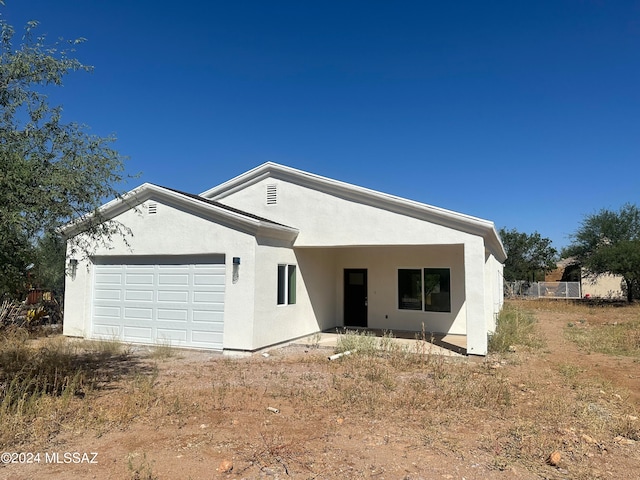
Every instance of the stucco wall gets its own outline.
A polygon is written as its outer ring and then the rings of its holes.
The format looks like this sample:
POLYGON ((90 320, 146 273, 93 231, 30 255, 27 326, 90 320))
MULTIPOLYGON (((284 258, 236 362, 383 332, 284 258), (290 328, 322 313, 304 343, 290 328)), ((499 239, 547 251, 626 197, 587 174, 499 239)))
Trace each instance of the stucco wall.
POLYGON ((581 284, 582 296, 588 295, 593 298, 622 299, 627 297, 621 288, 624 283, 623 277, 616 275, 607 274, 596 276, 589 274, 583 274, 581 284))
POLYGON ((432 244, 436 245, 457 244, 463 243, 473 235, 378 208, 337 197, 329 194, 277 179, 264 179, 220 199, 220 202, 245 211, 251 212, 277 222, 296 228, 300 231, 295 243, 296 247, 326 246, 432 244), (277 205, 266 205, 266 187, 273 184, 277 186, 277 205))
MULTIPOLYGON (((270 219, 298 229, 300 233, 294 244, 295 248, 312 247, 362 247, 357 249, 336 250, 335 295, 335 316, 337 325, 342 324, 342 273, 345 268, 369 268, 369 327, 389 328, 388 319, 399 329, 420 330, 422 321, 427 319, 425 328, 432 331, 467 334, 468 352, 481 355, 487 352, 487 332, 495 328, 495 315, 502 303, 497 297, 502 294, 499 264, 491 254, 485 257, 486 250, 483 237, 362 203, 279 179, 263 178, 238 190, 225 193, 218 201, 243 210, 250 211, 270 219), (395 304, 397 285, 397 268, 452 266, 452 284, 454 305, 452 314, 423 314, 416 312, 399 312, 395 304), (427 256, 425 264, 404 256, 400 251, 418 245, 438 247, 452 245, 451 256, 427 256), (276 185, 278 202, 274 205, 266 204, 267 185, 276 185), (369 246, 402 247, 397 250, 368 251, 369 246)), ((429 255, 426 248, 423 255, 429 255)))
POLYGON ((368 327, 373 328, 402 331, 421 331, 423 327, 428 332, 463 334, 466 332, 466 320, 463 258, 461 245, 443 246, 409 246, 342 248, 336 249, 335 272, 336 304, 335 316, 338 327, 344 325, 343 311, 344 293, 344 269, 355 268, 366 268, 368 272, 368 327), (451 276, 451 313, 404 310, 398 308, 398 269, 421 269, 423 268, 449 268, 451 276))
POLYGON ((311 310, 307 312, 314 316, 318 330, 326 330, 340 325, 336 316, 337 294, 336 286, 337 282, 336 249, 310 248, 296 248, 295 253, 299 268, 299 272, 311 310))
POLYGON ((301 273, 299 262, 293 250, 288 248, 259 245, 257 249, 256 261, 255 308, 254 330, 252 340, 253 349, 256 349, 319 331, 319 326, 314 314, 307 292, 305 278, 301 273), (296 265, 296 304, 277 305, 278 265, 296 265))
POLYGON ((487 327, 487 331, 491 333, 495 332, 497 316, 502 308, 504 300, 503 287, 503 265, 495 257, 485 250, 486 259, 485 264, 485 284, 489 286, 485 291, 485 319, 487 327))
MULTIPOLYGON (((157 214, 149 215, 145 202, 137 211, 129 210, 115 219, 131 229, 131 234, 126 237, 128 245, 119 237, 115 237, 109 248, 96 246, 93 256, 128 256, 132 255, 151 256, 208 254, 224 254, 226 267, 224 348, 241 349, 250 349, 253 336, 255 265, 256 240, 252 236, 185 212, 179 208, 150 199, 158 204, 157 214), (241 257, 241 263, 238 281, 233 283, 232 257, 241 257)), ((93 286, 93 264, 92 260, 79 258, 75 276, 67 276, 65 292, 64 334, 72 336, 90 336, 91 303, 93 286)))

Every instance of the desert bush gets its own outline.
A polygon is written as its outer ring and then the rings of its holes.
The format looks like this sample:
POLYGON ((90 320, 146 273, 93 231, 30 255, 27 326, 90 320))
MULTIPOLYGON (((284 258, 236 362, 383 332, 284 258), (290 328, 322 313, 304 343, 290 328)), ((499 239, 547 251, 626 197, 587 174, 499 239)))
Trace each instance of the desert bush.
POLYGON ((166 360, 170 358, 174 357, 178 354, 175 348, 174 348, 169 340, 163 340, 153 347, 150 352, 150 358, 158 360, 166 360))
POLYGON ((533 348, 540 348, 543 344, 541 337, 537 334, 535 326, 536 322, 534 316, 529 312, 517 305, 506 303, 501 311, 497 320, 496 331, 490 338, 489 343, 489 351, 496 353, 503 353, 508 351, 510 347, 517 345, 526 346, 533 348))
POLYGON ((349 351, 352 352, 356 351, 361 355, 372 355, 379 351, 379 341, 373 332, 363 331, 364 332, 349 330, 345 330, 339 334, 335 351, 336 353, 340 353, 349 351))
POLYGON ((370 356, 374 355, 379 356, 383 356, 390 359, 396 367, 417 362, 424 363, 430 359, 433 345, 430 340, 426 339, 424 332, 421 334, 417 334, 415 341, 412 346, 398 342, 391 331, 385 331, 378 337, 374 332, 366 331, 362 331, 345 330, 339 334, 335 351, 336 353, 351 352, 356 352, 360 355, 370 356))

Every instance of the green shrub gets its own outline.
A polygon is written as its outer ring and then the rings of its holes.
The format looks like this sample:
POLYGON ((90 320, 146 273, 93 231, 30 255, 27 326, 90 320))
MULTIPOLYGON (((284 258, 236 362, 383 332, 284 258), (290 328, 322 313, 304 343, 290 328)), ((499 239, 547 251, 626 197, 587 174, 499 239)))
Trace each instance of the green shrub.
POLYGON ((502 353, 509 351, 510 347, 518 345, 534 348, 539 348, 543 345, 543 341, 536 331, 536 321, 532 313, 524 310, 517 306, 505 304, 497 319, 496 332, 490 337, 489 344, 489 352, 502 353))

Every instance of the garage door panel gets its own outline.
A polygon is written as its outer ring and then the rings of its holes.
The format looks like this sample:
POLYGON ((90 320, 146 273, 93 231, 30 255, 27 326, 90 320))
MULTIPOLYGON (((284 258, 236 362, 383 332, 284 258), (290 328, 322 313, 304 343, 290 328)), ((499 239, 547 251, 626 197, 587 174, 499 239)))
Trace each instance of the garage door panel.
POLYGON ((191 277, 188 273, 182 274, 165 273, 161 273, 158 277, 158 285, 161 286, 165 285, 172 286, 189 286, 190 284, 191 277))
POLYGON ((153 317, 153 309, 149 308, 134 308, 128 307, 130 308, 125 308, 124 314, 125 318, 134 320, 139 319, 151 320, 153 317))
POLYGON ((221 349, 224 329, 225 271, 224 256, 217 256, 222 263, 176 264, 176 257, 172 257, 172 264, 153 264, 144 259, 138 260, 140 264, 105 264, 97 261, 94 278, 93 312, 91 336, 96 337, 118 338, 128 342, 149 344, 169 342, 180 346, 221 349))
POLYGON ((192 336, 190 340, 190 343, 196 346, 200 345, 209 344, 222 344, 223 337, 222 333, 211 332, 207 331, 200 331, 194 330, 192 332, 192 336))
POLYGON ((198 322, 194 322, 193 327, 193 331, 200 331, 200 332, 204 331, 218 333, 223 333, 224 329, 223 323, 217 322, 211 322, 213 323, 205 322, 200 323, 198 322))
POLYGON ((121 317, 121 313, 122 309, 118 306, 114 306, 96 305, 94 308, 94 317, 118 319, 121 317))
POLYGON ((143 274, 126 274, 126 286, 135 285, 143 285, 154 286, 154 277, 153 273, 147 273, 143 274))
POLYGON ((100 325, 98 326, 94 326, 93 334, 95 338, 100 338, 117 339, 121 338, 120 331, 120 327, 116 325, 100 325))
POLYGON ((164 290, 158 290, 158 302, 170 302, 185 303, 189 301, 189 291, 164 290))
POLYGON ((122 294, 122 290, 118 288, 119 289, 109 289, 101 288, 95 290, 94 298, 97 300, 111 300, 120 301, 122 294))
POLYGON ((95 321, 94 330, 97 328, 107 328, 111 329, 116 328, 119 332, 121 327, 121 322, 119 318, 107 317, 96 317, 95 321))
POLYGON ((122 284, 122 273, 104 273, 100 274, 96 276, 96 283, 99 283, 101 285, 118 285, 118 286, 122 284))
POLYGON ((146 342, 148 338, 151 338, 152 332, 152 327, 139 327, 126 325, 123 329, 123 334, 124 340, 128 341, 139 342, 146 342))
POLYGON ((193 316, 192 318, 194 323, 206 323, 211 325, 211 329, 215 328, 216 324, 223 324, 223 313, 219 311, 213 310, 193 310, 193 316))
POLYGON ((160 322, 162 320, 188 322, 188 311, 184 309, 179 310, 175 310, 160 308, 158 308, 157 313, 157 318, 160 322))
POLYGON ((159 343, 169 342, 172 344, 186 345, 187 341, 187 332, 184 330, 180 330, 164 328, 157 328, 157 336, 159 343))
POLYGON ((153 290, 135 290, 127 289, 125 292, 125 300, 129 302, 152 302, 154 298, 154 294, 153 290))
POLYGON ((225 282, 225 278, 224 275, 217 274, 203 273, 196 273, 194 276, 194 285, 217 285, 224 286, 225 282))

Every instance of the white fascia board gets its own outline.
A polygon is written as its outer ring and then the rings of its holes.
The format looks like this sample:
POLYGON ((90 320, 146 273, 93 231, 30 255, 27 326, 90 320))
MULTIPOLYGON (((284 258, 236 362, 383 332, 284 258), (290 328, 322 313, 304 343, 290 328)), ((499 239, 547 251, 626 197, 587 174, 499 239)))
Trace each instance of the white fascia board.
MULTIPOLYGON (((162 200, 184 207, 187 212, 197 213, 213 221, 223 221, 231 227, 239 229, 255 235, 259 234, 264 237, 293 241, 299 233, 297 229, 265 221, 228 210, 222 207, 211 204, 150 183, 146 183, 109 202, 98 209, 98 213, 104 221, 112 219, 130 209, 136 207, 151 198, 162 200)), ((61 233, 69 237, 81 232, 84 224, 95 214, 89 214, 61 228, 61 233)))
POLYGON ((259 181, 270 176, 274 167, 278 166, 284 168, 288 168, 272 162, 267 162, 229 180, 202 193, 199 196, 212 200, 218 200, 259 181))
POLYGON ((482 237, 484 238, 489 249, 500 262, 504 262, 506 254, 493 222, 475 217, 370 189, 343 182, 271 162, 267 162, 222 184, 204 192, 200 196, 213 200, 220 200, 231 194, 268 177, 279 179, 304 186, 346 199, 419 219, 482 237))
POLYGON ((128 210, 136 207, 146 200, 140 200, 140 196, 146 189, 156 187, 153 184, 145 183, 125 193, 120 197, 115 198, 101 206, 94 212, 89 212, 75 219, 63 226, 59 228, 60 234, 67 238, 72 237, 83 231, 85 226, 89 221, 97 216, 101 217, 101 221, 107 221, 128 210))

